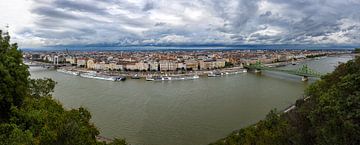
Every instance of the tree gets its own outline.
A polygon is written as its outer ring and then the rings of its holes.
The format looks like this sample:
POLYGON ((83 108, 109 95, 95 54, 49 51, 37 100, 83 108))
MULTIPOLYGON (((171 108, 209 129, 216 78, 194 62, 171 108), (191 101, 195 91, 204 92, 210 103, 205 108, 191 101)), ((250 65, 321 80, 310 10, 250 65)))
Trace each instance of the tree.
POLYGON ((121 139, 115 138, 114 141, 109 144, 110 145, 128 145, 126 141, 123 139, 121 139))
MULTIPOLYGON (((6 35, 4 37, 0 34, 0 110, 1 115, 0 122, 0 145, 17 145, 24 144, 47 145, 51 144, 58 145, 80 145, 84 144, 89 145, 103 145, 107 143, 98 142, 95 137, 100 133, 95 126, 90 122, 91 116, 90 112, 82 107, 77 109, 65 110, 61 104, 57 101, 53 100, 51 94, 53 91, 56 83, 50 79, 30 79, 29 76, 28 67, 23 63, 21 53, 17 48, 17 44, 9 44, 10 37, 6 35)), ((124 145, 127 143, 123 140, 115 140, 114 144, 119 145, 124 145)))
POLYGON ((315 83, 308 89, 307 94, 313 97, 310 99, 316 104, 313 109, 309 113, 308 117, 310 120, 311 124, 314 128, 315 138, 317 144, 344 144, 351 145, 360 144, 360 57, 357 58, 339 66, 334 72, 324 77, 319 81, 315 83))
POLYGON ((295 109, 287 113, 275 113, 275 111, 271 111, 266 118, 251 126, 235 131, 225 138, 218 141, 212 144, 221 144, 228 145, 232 144, 249 145, 255 144, 258 145, 265 144, 274 145, 285 144, 308 145, 316 144, 323 145, 356 145, 360 144, 360 56, 355 59, 340 65, 331 73, 323 77, 318 81, 310 85, 306 90, 306 95, 311 97, 305 100, 301 99, 296 101, 295 109))
POLYGON ((51 79, 47 78, 48 79, 31 79, 29 84, 30 92, 33 97, 38 98, 44 96, 50 96, 53 91, 56 84, 56 82, 51 79))
POLYGON ((354 52, 356 53, 360 53, 360 48, 355 48, 354 52))
POLYGON ((9 118, 9 111, 12 105, 17 107, 21 105, 25 96, 28 94, 29 90, 28 86, 29 82, 28 80, 29 72, 27 71, 28 67, 23 63, 22 56, 21 52, 16 48, 18 48, 17 44, 9 44, 10 38, 7 34, 3 35, 0 29, 0 77, 1 75, 0 82, 0 121, 3 121, 9 118))

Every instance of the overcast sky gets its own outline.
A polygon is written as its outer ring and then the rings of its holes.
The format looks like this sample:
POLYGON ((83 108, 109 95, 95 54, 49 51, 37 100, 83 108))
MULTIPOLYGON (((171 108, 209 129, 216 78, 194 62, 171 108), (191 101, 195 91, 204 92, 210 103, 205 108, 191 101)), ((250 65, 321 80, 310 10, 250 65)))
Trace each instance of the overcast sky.
POLYGON ((225 44, 229 45, 236 44, 360 44, 360 0, 0 0, 0 28, 4 29, 5 25, 9 23, 9 29, 13 42, 19 43, 21 47, 31 47, 56 45, 116 44, 121 45, 138 45, 185 44, 225 44))

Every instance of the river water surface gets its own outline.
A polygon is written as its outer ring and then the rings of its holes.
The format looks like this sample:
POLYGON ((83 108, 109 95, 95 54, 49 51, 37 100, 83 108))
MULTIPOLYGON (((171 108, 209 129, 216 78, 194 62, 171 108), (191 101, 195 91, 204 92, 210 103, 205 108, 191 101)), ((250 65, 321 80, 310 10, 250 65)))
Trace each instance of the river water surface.
MULTIPOLYGON (((77 108, 82 106, 88 109, 92 114, 92 120, 99 129, 102 136, 124 138, 131 144, 156 145, 189 145, 206 144, 217 140, 224 137, 233 131, 240 128, 254 123, 263 118, 271 109, 276 108, 281 110, 294 103, 296 99, 302 97, 304 89, 309 84, 300 81, 301 77, 274 72, 263 72, 260 76, 251 72, 223 77, 211 78, 204 77, 196 80, 158 82, 148 82, 144 80, 133 80, 129 79, 124 82, 115 82, 83 78, 54 71, 38 68, 30 68, 31 78, 41 78, 45 77, 54 79, 57 83, 53 96, 58 100, 67 108, 77 108)), ((297 68, 305 64, 317 71, 324 73, 332 71, 339 62, 345 62, 353 57, 349 56, 341 56, 339 57, 329 57, 316 60, 308 61, 295 65, 286 66, 285 69, 292 69, 297 68)))

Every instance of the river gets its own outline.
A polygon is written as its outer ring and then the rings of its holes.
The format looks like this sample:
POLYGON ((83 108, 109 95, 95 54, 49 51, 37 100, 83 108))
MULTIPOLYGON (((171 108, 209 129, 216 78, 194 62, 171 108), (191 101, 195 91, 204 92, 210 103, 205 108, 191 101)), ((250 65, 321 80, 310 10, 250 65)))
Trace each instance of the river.
MULTIPOLYGON (((31 78, 51 78, 57 82, 53 96, 58 100, 67 108, 77 108, 82 106, 88 109, 92 114, 92 121, 97 126, 100 131, 102 136, 124 138, 131 144, 162 145, 191 145, 206 144, 217 140, 224 137, 233 131, 254 123, 264 118, 269 111, 274 108, 281 110, 294 103, 296 99, 302 97, 304 89, 310 83, 300 81, 301 77, 274 72, 264 72, 260 75, 255 74, 250 72, 241 74, 212 78, 203 77, 196 80, 157 82, 149 82, 142 80, 133 80, 129 79, 124 82, 115 82, 83 78, 54 71, 38 68, 30 68, 31 78)), ((296 68, 305 64, 317 71, 324 73, 332 71, 339 62, 345 62, 353 57, 347 55, 345 56, 322 58, 318 60, 306 61, 299 64, 286 66, 285 68, 290 69, 296 68)))

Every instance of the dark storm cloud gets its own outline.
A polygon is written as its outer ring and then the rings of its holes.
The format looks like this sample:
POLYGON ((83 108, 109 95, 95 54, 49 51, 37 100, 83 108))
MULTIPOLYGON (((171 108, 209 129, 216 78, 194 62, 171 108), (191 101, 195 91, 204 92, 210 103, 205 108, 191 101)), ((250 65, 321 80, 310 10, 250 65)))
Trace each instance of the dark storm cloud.
POLYGON ((125 0, 106 0, 102 1, 92 0, 53 0, 49 1, 37 0, 30 11, 35 15, 32 26, 25 27, 23 31, 19 31, 19 35, 32 35, 41 39, 49 44, 89 44, 94 43, 137 44, 185 43, 191 44, 208 43, 237 44, 270 44, 309 43, 313 44, 322 43, 332 43, 336 44, 349 43, 360 43, 360 14, 358 10, 360 6, 360 2, 356 0, 302 0, 298 1, 278 0, 229 0, 225 1, 215 0, 195 0, 191 1, 173 0, 160 1, 146 0, 131 1, 125 0))
POLYGON ((66 12, 61 11, 57 10, 52 7, 47 7, 41 6, 43 7, 37 7, 31 10, 31 12, 35 14, 42 15, 52 18, 69 19, 77 19, 79 18, 75 16, 66 12))
POLYGON ((142 10, 145 11, 150 11, 148 10, 154 9, 154 3, 152 2, 146 2, 142 10))
POLYGON ((58 8, 62 8, 67 10, 70 11, 81 11, 94 13, 99 14, 105 15, 108 14, 105 10, 106 9, 101 8, 97 6, 92 3, 88 2, 75 1, 63 0, 59 0, 52 3, 54 4, 53 6, 58 8))

